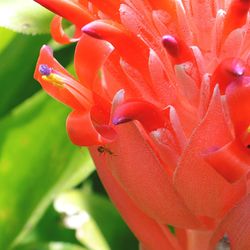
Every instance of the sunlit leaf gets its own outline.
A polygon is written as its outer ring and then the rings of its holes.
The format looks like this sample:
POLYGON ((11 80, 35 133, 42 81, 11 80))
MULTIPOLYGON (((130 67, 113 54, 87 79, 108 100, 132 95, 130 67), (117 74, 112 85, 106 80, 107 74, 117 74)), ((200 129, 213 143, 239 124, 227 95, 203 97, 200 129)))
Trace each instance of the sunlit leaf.
POLYGON ((107 198, 96 194, 78 190, 73 190, 60 195, 55 202, 55 207, 57 211, 66 214, 66 216, 64 221, 67 226, 76 230, 76 234, 81 243, 94 250, 111 250, 115 249, 124 250, 130 249, 131 250, 138 249, 136 241, 122 220, 120 216, 113 206, 107 198))
POLYGON ((13 31, 3 28, 0 27, 0 35, 1 39, 0 42, 1 40, 0 45, 0 54, 1 52, 1 51, 5 49, 6 46, 8 46, 8 44, 13 38, 16 34, 13 31))
POLYGON ((86 153, 71 144, 67 136, 65 129, 65 120, 69 110, 49 97, 42 93, 34 97, 29 100, 0 122, 0 211, 0 249, 6 250, 15 242, 21 241, 23 235, 31 229, 54 197, 59 192, 79 182, 79 178, 73 178, 77 173, 81 175, 84 167, 88 173, 93 167, 92 162, 86 153))
MULTIPOLYGON (((44 43, 49 40, 49 36, 38 36, 32 37, 19 34, 13 36, 9 39, 9 43, 7 43, 2 51, 0 51, 0 95, 0 117, 7 114, 10 110, 20 103, 35 92, 40 89, 39 84, 33 80, 33 74, 36 61, 40 48, 44 43)), ((7 33, 0 29, 0 36, 7 33)))
POLYGON ((44 34, 50 32, 50 22, 53 16, 53 14, 48 11, 40 6, 32 0, 9 0, 7 1, 0 1, 0 26, 10 29, 14 31, 19 32, 26 34, 44 34))
POLYGON ((50 242, 52 243, 42 244, 35 244, 35 243, 28 245, 20 246, 14 249, 17 250, 87 250, 87 249, 76 245, 70 244, 63 242, 50 242))

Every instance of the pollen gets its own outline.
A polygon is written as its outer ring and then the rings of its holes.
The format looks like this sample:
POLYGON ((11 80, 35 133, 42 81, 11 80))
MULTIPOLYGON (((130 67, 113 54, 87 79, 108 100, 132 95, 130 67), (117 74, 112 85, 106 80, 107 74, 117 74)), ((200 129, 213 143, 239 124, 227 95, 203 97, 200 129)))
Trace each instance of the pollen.
POLYGON ((39 72, 41 73, 42 77, 42 79, 53 85, 57 87, 63 88, 65 83, 65 79, 61 76, 59 74, 53 73, 53 68, 50 68, 49 66, 45 64, 41 64, 39 67, 39 72))

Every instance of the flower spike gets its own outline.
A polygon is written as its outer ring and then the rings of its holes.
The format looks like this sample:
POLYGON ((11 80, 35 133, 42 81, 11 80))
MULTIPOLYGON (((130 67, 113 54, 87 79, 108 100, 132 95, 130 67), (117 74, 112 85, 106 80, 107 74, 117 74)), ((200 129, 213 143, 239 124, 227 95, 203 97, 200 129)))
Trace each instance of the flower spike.
POLYGON ((69 137, 75 145, 89 147, 100 177, 112 199, 125 220, 140 241, 141 250, 157 250, 168 249, 175 250, 214 249, 230 240, 230 247, 235 250, 249 249, 250 159, 250 65, 249 60, 250 42, 250 27, 249 16, 250 0, 184 0, 35 0, 58 15, 51 22, 51 32, 53 39, 63 44, 77 42, 74 57, 74 63, 77 80, 72 76, 54 59, 52 51, 48 46, 42 47, 34 76, 49 95, 71 107, 72 111, 67 118, 66 126, 69 137), (72 38, 63 31, 63 17, 74 24, 76 30, 72 38), (167 225, 172 225, 175 229, 175 237, 168 230, 167 225), (108 148, 107 154, 100 154, 100 148, 108 148), (246 223, 242 224, 241 217, 246 223))

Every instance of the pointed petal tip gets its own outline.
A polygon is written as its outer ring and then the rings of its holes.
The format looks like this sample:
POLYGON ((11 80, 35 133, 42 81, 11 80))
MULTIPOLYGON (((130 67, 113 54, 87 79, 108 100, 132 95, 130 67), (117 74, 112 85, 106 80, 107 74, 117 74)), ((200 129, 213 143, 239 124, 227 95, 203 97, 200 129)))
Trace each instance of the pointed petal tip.
POLYGON ((133 119, 131 119, 127 117, 123 117, 115 116, 114 118, 113 116, 112 123, 113 125, 117 125, 131 121, 133 119))
POLYGON ((174 57, 178 56, 179 50, 178 41, 171 35, 164 35, 162 38, 162 43, 165 48, 170 55, 174 57))
POLYGON ((83 32, 88 35, 94 38, 98 39, 102 39, 103 38, 92 29, 91 24, 88 24, 86 25, 82 28, 82 32, 83 32))

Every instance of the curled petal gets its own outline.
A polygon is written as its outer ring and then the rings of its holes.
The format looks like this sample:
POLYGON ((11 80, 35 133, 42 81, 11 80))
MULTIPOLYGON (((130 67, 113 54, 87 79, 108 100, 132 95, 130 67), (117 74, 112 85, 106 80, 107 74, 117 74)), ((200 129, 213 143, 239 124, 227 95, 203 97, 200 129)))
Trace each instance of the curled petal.
POLYGON ((79 79, 84 85, 90 89, 93 89, 96 80, 98 76, 98 73, 101 67, 109 56, 113 49, 107 42, 95 39, 85 34, 83 34, 81 38, 77 44, 75 53, 74 62, 75 68, 79 79))
POLYGON ((121 25, 112 21, 106 20, 97 20, 84 26, 83 31, 87 34, 95 38, 105 40, 109 42, 118 50, 120 54, 129 64, 143 72, 147 69, 147 66, 149 50, 143 42, 134 35, 127 30, 121 25))
POLYGON ((139 100, 129 100, 117 107, 113 115, 113 117, 112 121, 114 125, 116 125, 134 120, 138 120, 148 132, 155 130, 159 128, 162 128, 166 126, 166 121, 164 115, 164 113, 158 108, 152 104, 146 101, 144 101, 137 99, 139 100))
POLYGON ((109 143, 115 139, 116 135, 115 131, 109 126, 103 126, 95 127, 92 121, 90 114, 90 112, 72 111, 74 112, 71 112, 67 119, 67 131, 72 142, 77 145, 80 146, 88 146, 104 144, 109 143))
POLYGON ((215 249, 215 247, 224 235, 227 235, 228 240, 230 245, 230 249, 237 250, 241 250, 250 249, 250 243, 249 239, 250 231, 250 215, 249 211, 250 203, 250 195, 248 195, 236 206, 228 213, 219 226, 214 234, 210 243, 210 250, 215 249))
POLYGON ((94 20, 93 16, 92 16, 86 8, 80 5, 79 5, 73 1, 69 0, 34 0, 38 3, 60 16, 63 17, 74 24, 80 28, 86 24, 94 20))
POLYGON ((244 148, 240 143, 237 143, 237 141, 233 141, 233 142, 220 149, 205 156, 205 158, 210 165, 214 167, 216 171, 222 175, 226 180, 232 183, 237 181, 239 180, 248 174, 250 170, 250 159, 248 149, 244 148))
POLYGON ((76 41, 79 40, 79 39, 81 35, 81 30, 76 27, 76 29, 75 34, 73 38, 70 38, 64 31, 62 26, 62 22, 63 18, 57 15, 56 15, 53 19, 51 23, 51 34, 54 40, 58 42, 58 43, 65 44, 71 43, 76 41))

